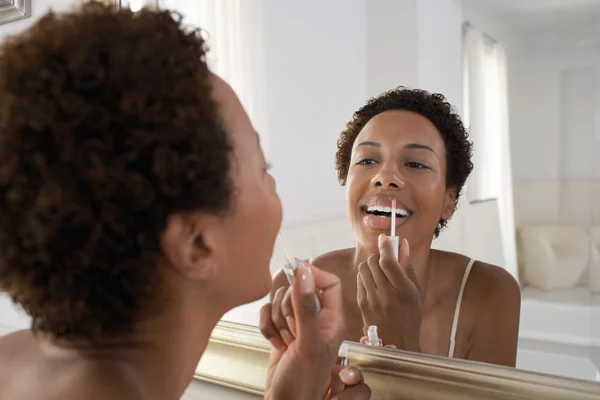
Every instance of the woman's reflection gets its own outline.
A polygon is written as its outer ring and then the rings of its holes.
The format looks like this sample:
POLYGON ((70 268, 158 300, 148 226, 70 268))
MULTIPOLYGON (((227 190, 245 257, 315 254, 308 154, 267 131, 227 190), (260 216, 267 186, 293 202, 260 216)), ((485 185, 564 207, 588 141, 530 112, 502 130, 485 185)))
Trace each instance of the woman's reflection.
MULTIPOLYGON (((500 267, 473 260, 464 255, 431 249, 432 240, 438 236, 454 213, 465 183, 473 167, 471 160, 472 146, 460 117, 442 95, 424 91, 399 88, 372 99, 355 114, 339 137, 336 165, 340 181, 346 188, 346 207, 357 241, 356 247, 329 252, 311 260, 313 264, 340 277, 343 285, 348 340, 360 341, 368 325, 377 325, 383 343, 407 350, 511 366, 515 365, 516 359, 520 306, 520 287, 508 272, 500 267), (401 238, 398 263, 394 257, 390 241, 384 238, 391 231, 391 199, 396 199, 396 234, 401 238), (384 240, 379 244, 380 234, 384 240)), ((271 294, 275 323, 279 329, 287 328, 281 305, 287 285, 284 275, 277 273, 271 294)))

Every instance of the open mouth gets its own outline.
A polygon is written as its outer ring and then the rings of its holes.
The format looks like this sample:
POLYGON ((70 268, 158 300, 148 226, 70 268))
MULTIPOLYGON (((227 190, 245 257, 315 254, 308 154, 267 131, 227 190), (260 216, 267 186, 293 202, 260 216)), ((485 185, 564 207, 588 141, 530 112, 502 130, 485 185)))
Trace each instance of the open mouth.
POLYGON ((363 212, 367 214, 376 216, 380 218, 392 218, 392 212, 395 212, 397 218, 406 218, 411 215, 411 212, 408 210, 400 208, 395 208, 393 211, 391 207, 381 206, 363 206, 361 208, 363 212))

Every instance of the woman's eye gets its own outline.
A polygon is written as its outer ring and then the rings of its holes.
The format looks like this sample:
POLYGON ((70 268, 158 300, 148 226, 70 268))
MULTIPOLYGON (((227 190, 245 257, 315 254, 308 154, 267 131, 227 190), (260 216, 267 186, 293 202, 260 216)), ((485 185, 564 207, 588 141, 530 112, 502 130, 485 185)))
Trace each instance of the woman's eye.
POLYGON ((417 168, 415 169, 427 168, 426 166, 420 163, 416 162, 410 162, 405 165, 409 167, 410 168, 417 168))
POLYGON ((363 159, 359 161, 358 160, 357 165, 370 165, 376 163, 376 161, 372 159, 363 159))

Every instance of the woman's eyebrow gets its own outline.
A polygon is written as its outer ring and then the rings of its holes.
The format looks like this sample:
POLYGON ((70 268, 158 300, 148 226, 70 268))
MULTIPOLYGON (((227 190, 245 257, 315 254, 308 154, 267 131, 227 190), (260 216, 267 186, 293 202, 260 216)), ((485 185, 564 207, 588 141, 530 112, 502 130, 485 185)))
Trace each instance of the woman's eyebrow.
MULTIPOLYGON (((426 150, 430 151, 437 156, 438 156, 434 149, 427 145, 422 144, 418 143, 411 143, 406 145, 405 144, 405 148, 410 149, 417 149, 426 150)), ((366 147, 370 147, 381 148, 381 144, 379 142, 371 141, 364 141, 358 144, 357 144, 356 148, 362 147, 362 146, 366 147)))

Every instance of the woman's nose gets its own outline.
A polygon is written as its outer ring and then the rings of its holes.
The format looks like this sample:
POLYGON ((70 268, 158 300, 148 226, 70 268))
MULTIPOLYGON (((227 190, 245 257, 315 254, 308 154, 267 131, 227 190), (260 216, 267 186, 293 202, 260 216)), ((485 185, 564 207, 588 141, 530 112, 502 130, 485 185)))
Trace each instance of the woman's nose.
POLYGON ((390 188, 403 188, 405 185, 404 179, 396 168, 383 168, 373 177, 372 183, 377 187, 381 187, 385 189, 390 188))

